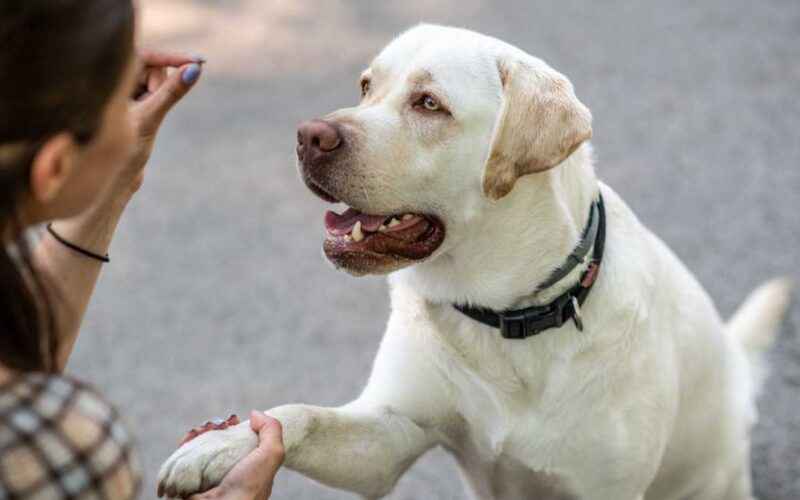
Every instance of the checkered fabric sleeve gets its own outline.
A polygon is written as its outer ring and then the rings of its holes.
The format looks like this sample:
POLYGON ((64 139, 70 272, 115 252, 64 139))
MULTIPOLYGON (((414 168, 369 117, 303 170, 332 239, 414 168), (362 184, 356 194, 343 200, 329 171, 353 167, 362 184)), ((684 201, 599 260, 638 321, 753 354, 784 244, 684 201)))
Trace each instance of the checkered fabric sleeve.
POLYGON ((97 392, 83 384, 67 377, 38 374, 21 376, 0 387, 0 500, 73 500, 127 500, 137 496, 140 484, 140 470, 132 448, 132 441, 115 410, 97 392))

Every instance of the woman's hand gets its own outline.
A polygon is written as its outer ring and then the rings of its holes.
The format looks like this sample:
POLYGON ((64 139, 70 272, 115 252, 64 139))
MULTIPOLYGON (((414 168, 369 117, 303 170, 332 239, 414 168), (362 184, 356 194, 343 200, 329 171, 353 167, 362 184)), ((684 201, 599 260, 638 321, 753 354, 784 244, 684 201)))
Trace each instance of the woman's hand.
MULTIPOLYGON (((101 194, 92 206, 81 214, 68 220, 55 221, 53 227, 61 237, 74 244, 99 255, 106 254, 119 219, 132 196, 142 184, 145 165, 151 154, 156 136, 163 120, 173 106, 187 94, 199 78, 202 71, 202 59, 178 54, 146 51, 139 54, 143 66, 128 113, 137 138, 133 153, 111 182, 107 190, 101 194), (177 68, 170 75, 167 68, 177 68)), ((63 369, 73 348, 84 315, 100 272, 100 262, 77 254, 46 235, 36 250, 36 265, 41 269, 46 269, 61 288, 64 298, 59 303, 56 317, 60 320, 57 360, 57 369, 63 369)))
POLYGON ((201 76, 204 59, 175 53, 143 50, 138 54, 143 67, 139 76, 137 87, 132 97, 131 112, 134 128, 137 138, 136 146, 126 168, 122 172, 114 185, 112 196, 131 196, 141 187, 144 177, 144 168, 151 155, 159 128, 168 113, 191 89, 201 76), (178 68, 174 72, 168 73, 168 68, 178 68))
POLYGON ((230 470, 220 485, 201 494, 194 495, 188 500, 264 500, 270 497, 274 478, 283 462, 284 456, 281 425, 277 420, 266 416, 263 412, 253 411, 250 417, 251 428, 259 435, 259 446, 230 470))

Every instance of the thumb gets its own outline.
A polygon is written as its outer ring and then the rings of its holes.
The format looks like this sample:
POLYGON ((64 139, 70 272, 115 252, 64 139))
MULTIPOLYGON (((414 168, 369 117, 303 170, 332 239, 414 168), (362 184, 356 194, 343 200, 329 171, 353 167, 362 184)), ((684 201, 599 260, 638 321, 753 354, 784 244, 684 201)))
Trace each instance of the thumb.
POLYGON ((284 451, 282 431, 282 427, 279 421, 259 411, 253 411, 251 414, 250 425, 254 432, 258 433, 259 437, 259 444, 255 452, 260 454, 269 469, 276 471, 282 465, 284 458, 284 451))
POLYGON ((142 122, 145 128, 154 130, 158 128, 167 114, 191 89, 199 79, 202 73, 202 64, 192 63, 181 67, 176 71, 152 94, 141 102, 142 122))
POLYGON ((258 447, 245 457, 228 472, 220 486, 225 489, 244 491, 249 495, 263 494, 264 491, 271 491, 273 480, 283 462, 284 454, 284 449, 282 441, 282 429, 279 422, 261 412, 252 411, 250 425, 253 430, 258 433, 259 441, 258 447))

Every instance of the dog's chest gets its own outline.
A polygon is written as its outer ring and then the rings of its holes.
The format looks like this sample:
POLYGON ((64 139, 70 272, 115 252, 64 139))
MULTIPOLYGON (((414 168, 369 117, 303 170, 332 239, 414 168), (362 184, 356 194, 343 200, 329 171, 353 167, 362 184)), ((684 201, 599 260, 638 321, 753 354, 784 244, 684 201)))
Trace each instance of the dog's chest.
POLYGON ((567 478, 557 473, 550 473, 532 470, 524 465, 517 462, 512 458, 501 457, 494 465, 492 474, 486 478, 490 483, 493 497, 497 499, 517 499, 528 498, 540 500, 579 500, 569 486, 567 478))
POLYGON ((539 416, 529 412, 527 417, 512 411, 507 407, 497 406, 497 402, 475 398, 468 407, 462 407, 462 417, 459 423, 446 431, 449 451, 454 455, 462 469, 475 498, 497 500, 517 500, 525 498, 535 498, 539 500, 571 500, 579 498, 575 491, 575 478, 571 476, 568 455, 563 453, 564 438, 539 416))
POLYGON ((497 500, 516 500, 524 498, 534 498, 538 500, 575 500, 579 498, 575 492, 571 478, 561 472, 549 469, 541 460, 548 452, 545 448, 553 445, 544 445, 528 432, 508 434, 502 441, 494 444, 485 441, 487 436, 482 432, 462 436, 461 447, 457 450, 453 450, 468 480, 469 485, 477 498, 497 500))
POLYGON ((430 327, 446 338, 444 350, 436 356, 455 391, 460 421, 445 431, 450 449, 456 456, 478 498, 501 500, 527 498, 562 500, 579 498, 574 494, 573 480, 565 474, 571 455, 563 450, 565 428, 573 426, 574 413, 562 411, 565 407, 559 403, 575 388, 570 381, 573 370, 569 362, 543 357, 541 351, 555 347, 541 343, 533 348, 531 342, 514 344, 491 334, 496 332, 472 331, 477 327, 468 322, 432 314, 430 327))

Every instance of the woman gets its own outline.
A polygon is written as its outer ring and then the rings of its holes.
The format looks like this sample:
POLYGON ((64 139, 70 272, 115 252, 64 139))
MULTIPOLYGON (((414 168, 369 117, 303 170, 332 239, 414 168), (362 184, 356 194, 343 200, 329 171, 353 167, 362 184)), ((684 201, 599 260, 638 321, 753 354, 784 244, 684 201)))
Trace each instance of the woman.
MULTIPOLYGON (((77 337, 79 327, 103 263, 108 261, 106 253, 121 213, 140 186, 159 126, 169 111, 201 76, 203 59, 181 55, 134 51, 134 10, 131 0, 11 0, 0 2, 0 236, 4 240, 0 250, 0 498, 131 498, 137 494, 139 476, 129 439, 114 410, 93 391, 77 381, 57 375, 64 369, 77 337), (35 246, 29 241, 30 227, 54 220, 35 246)), ((243 499, 263 498, 283 458, 279 423, 259 413, 252 414, 252 429, 260 435, 260 447, 230 472, 221 485, 201 496, 243 499)))

